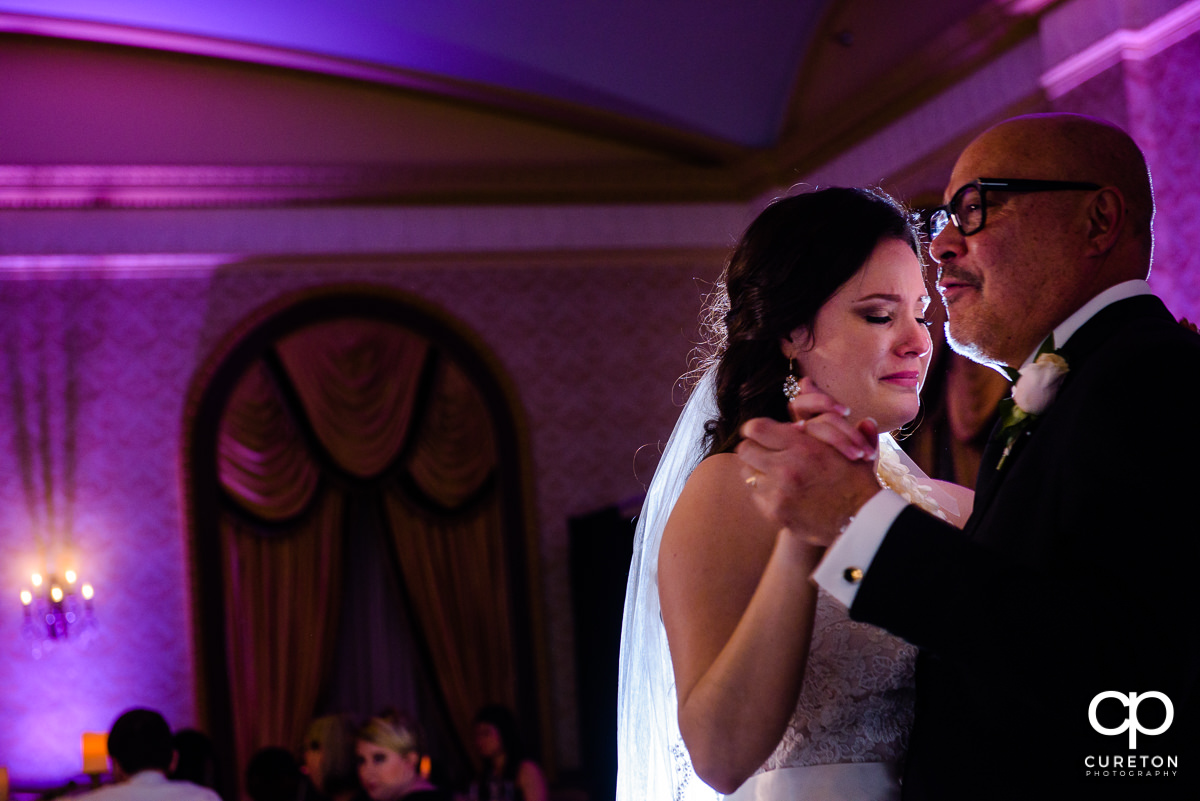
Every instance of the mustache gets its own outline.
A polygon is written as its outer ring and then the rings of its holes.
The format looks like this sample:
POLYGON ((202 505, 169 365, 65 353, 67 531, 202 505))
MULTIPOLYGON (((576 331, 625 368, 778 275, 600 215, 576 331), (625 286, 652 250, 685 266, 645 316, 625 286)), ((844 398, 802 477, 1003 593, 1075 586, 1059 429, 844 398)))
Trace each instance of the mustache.
POLYGON ((982 282, 979 277, 971 273, 965 271, 955 265, 944 265, 938 268, 937 284, 943 284, 948 281, 969 285, 977 288, 981 286, 982 282))

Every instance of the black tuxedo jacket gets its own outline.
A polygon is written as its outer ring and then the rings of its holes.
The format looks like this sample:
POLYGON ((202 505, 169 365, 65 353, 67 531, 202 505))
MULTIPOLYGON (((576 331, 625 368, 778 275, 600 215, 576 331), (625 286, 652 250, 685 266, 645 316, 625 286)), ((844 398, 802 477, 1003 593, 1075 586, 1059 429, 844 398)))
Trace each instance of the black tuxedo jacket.
MULTIPOLYGON (((905 773, 905 799, 1046 798, 1200 798, 1200 739, 1197 703, 1200 644, 1200 454, 1195 446, 1200 410, 1200 337, 1178 325, 1157 297, 1141 295, 1104 308, 1059 348, 1070 368, 1056 398, 997 470, 998 448, 990 446, 981 467, 974 510, 962 532, 910 506, 889 530, 858 591, 850 616, 888 629, 919 647, 916 720, 905 773), (1166 705, 1153 696, 1138 703, 1136 747, 1130 747, 1128 730, 1116 735, 1097 732, 1088 715, 1097 694, 1163 692, 1173 704, 1173 722, 1161 735, 1145 734, 1165 723, 1166 705)), ((1132 718, 1128 705, 1109 697, 1094 706, 1098 724, 1111 732, 1132 718)))

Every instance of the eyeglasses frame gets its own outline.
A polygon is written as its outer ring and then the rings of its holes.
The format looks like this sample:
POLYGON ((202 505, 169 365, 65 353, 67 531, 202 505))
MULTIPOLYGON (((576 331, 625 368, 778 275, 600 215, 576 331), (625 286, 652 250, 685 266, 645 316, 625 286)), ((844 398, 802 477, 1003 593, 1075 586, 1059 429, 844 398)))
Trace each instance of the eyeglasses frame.
POLYGON ((952 222, 964 237, 973 235, 983 230, 986 224, 986 192, 990 190, 1017 193, 1031 193, 1049 191, 1084 190, 1098 190, 1104 186, 1091 182, 1065 181, 1056 180, 979 178, 960 187, 951 198, 950 202, 930 211, 927 218, 927 224, 930 242, 952 222), (980 193, 980 221, 978 227, 969 232, 965 230, 958 215, 952 210, 965 191, 974 186, 980 193), (934 218, 941 213, 945 213, 948 221, 934 233, 934 218))

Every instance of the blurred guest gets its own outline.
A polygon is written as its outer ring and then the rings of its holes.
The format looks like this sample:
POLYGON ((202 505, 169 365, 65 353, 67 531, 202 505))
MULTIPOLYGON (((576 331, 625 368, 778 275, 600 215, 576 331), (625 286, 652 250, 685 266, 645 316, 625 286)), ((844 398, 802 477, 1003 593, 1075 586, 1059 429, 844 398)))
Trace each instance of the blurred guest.
POLYGON ((115 783, 83 795, 89 801, 222 801, 214 791, 183 780, 171 782, 166 775, 173 769, 177 758, 170 728, 162 715, 153 710, 137 708, 124 713, 113 723, 108 736, 108 751, 111 758, 115 783))
POLYGON ((266 747, 256 752, 249 760, 246 771, 246 791, 253 801, 302 801, 304 786, 303 779, 298 762, 290 750, 279 747, 266 747))
POLYGON ((173 744, 177 757, 175 766, 168 776, 173 780, 185 780, 204 787, 214 788, 218 786, 217 766, 213 746, 209 737, 198 729, 186 728, 175 732, 173 736, 173 744))
POLYGON ((539 765, 527 757, 514 714, 507 707, 500 705, 487 705, 480 709, 475 716, 475 744, 484 766, 478 781, 471 787, 470 796, 473 801, 546 801, 547 793, 545 778, 539 765))
POLYGON ((402 798, 408 801, 449 801, 449 796, 434 786, 422 772, 422 750, 419 732, 415 723, 396 713, 386 713, 379 717, 373 718, 359 731, 356 745, 360 784, 371 801, 397 801, 402 798))
POLYGON ((310 724, 304 741, 302 772, 306 774, 316 790, 331 801, 350 801, 359 790, 356 745, 358 727, 350 715, 328 715, 316 719, 310 724))

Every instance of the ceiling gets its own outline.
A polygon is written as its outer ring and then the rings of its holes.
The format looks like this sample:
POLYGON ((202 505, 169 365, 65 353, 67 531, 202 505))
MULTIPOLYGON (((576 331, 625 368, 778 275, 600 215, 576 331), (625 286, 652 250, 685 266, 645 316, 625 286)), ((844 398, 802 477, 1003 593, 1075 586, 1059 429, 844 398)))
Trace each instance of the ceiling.
MULTIPOLYGON (((747 146, 767 146, 777 137, 798 66, 826 3, 822 0, 756 0, 692 2, 688 0, 507 0, 405 0, 201 0, 193 3, 150 0, 4 0, 1 10, 193 37, 190 48, 218 52, 222 41, 261 46, 260 58, 271 59, 270 50, 305 53, 328 59, 324 68, 353 74, 353 65, 383 68, 372 77, 403 82, 406 74, 472 83, 602 109, 747 146)), ((125 38, 137 41, 134 29, 125 38)))
MULTIPOLYGON (((622 0, 224 0, 0 0, 0 43, 17 53, 31 41, 56 40, 244 66, 272 70, 336 80, 340 93, 382 91, 363 105, 430 99, 453 107, 463 129, 470 114, 484 113, 529 128, 510 137, 539 142, 538 153, 556 153, 553 136, 588 140, 570 156, 490 153, 504 133, 462 143, 461 152, 486 154, 474 160, 472 178, 446 172, 413 179, 413 167, 373 143, 358 143, 385 195, 403 184, 427 199, 437 190, 488 198, 488 188, 526 186, 531 196, 592 197, 744 197, 805 171, 860 141, 1029 35, 1048 2, 1024 0, 622 0), (511 169, 519 161, 523 178, 514 182, 511 169)), ((0 147, 0 163, 97 163, 86 141, 31 133, 26 148, 13 136, 8 158, 0 147)), ((150 141, 129 147, 156 163, 262 162, 263 157, 198 149, 159 153, 150 141)), ((0 122, 36 118, 41 94, 69 94, 70 89, 28 89, 29 104, 0 122)), ((332 163, 334 150, 290 153, 279 135, 281 159, 289 162, 332 163)), ((37 127, 42 131, 61 128, 48 118, 37 127)))

